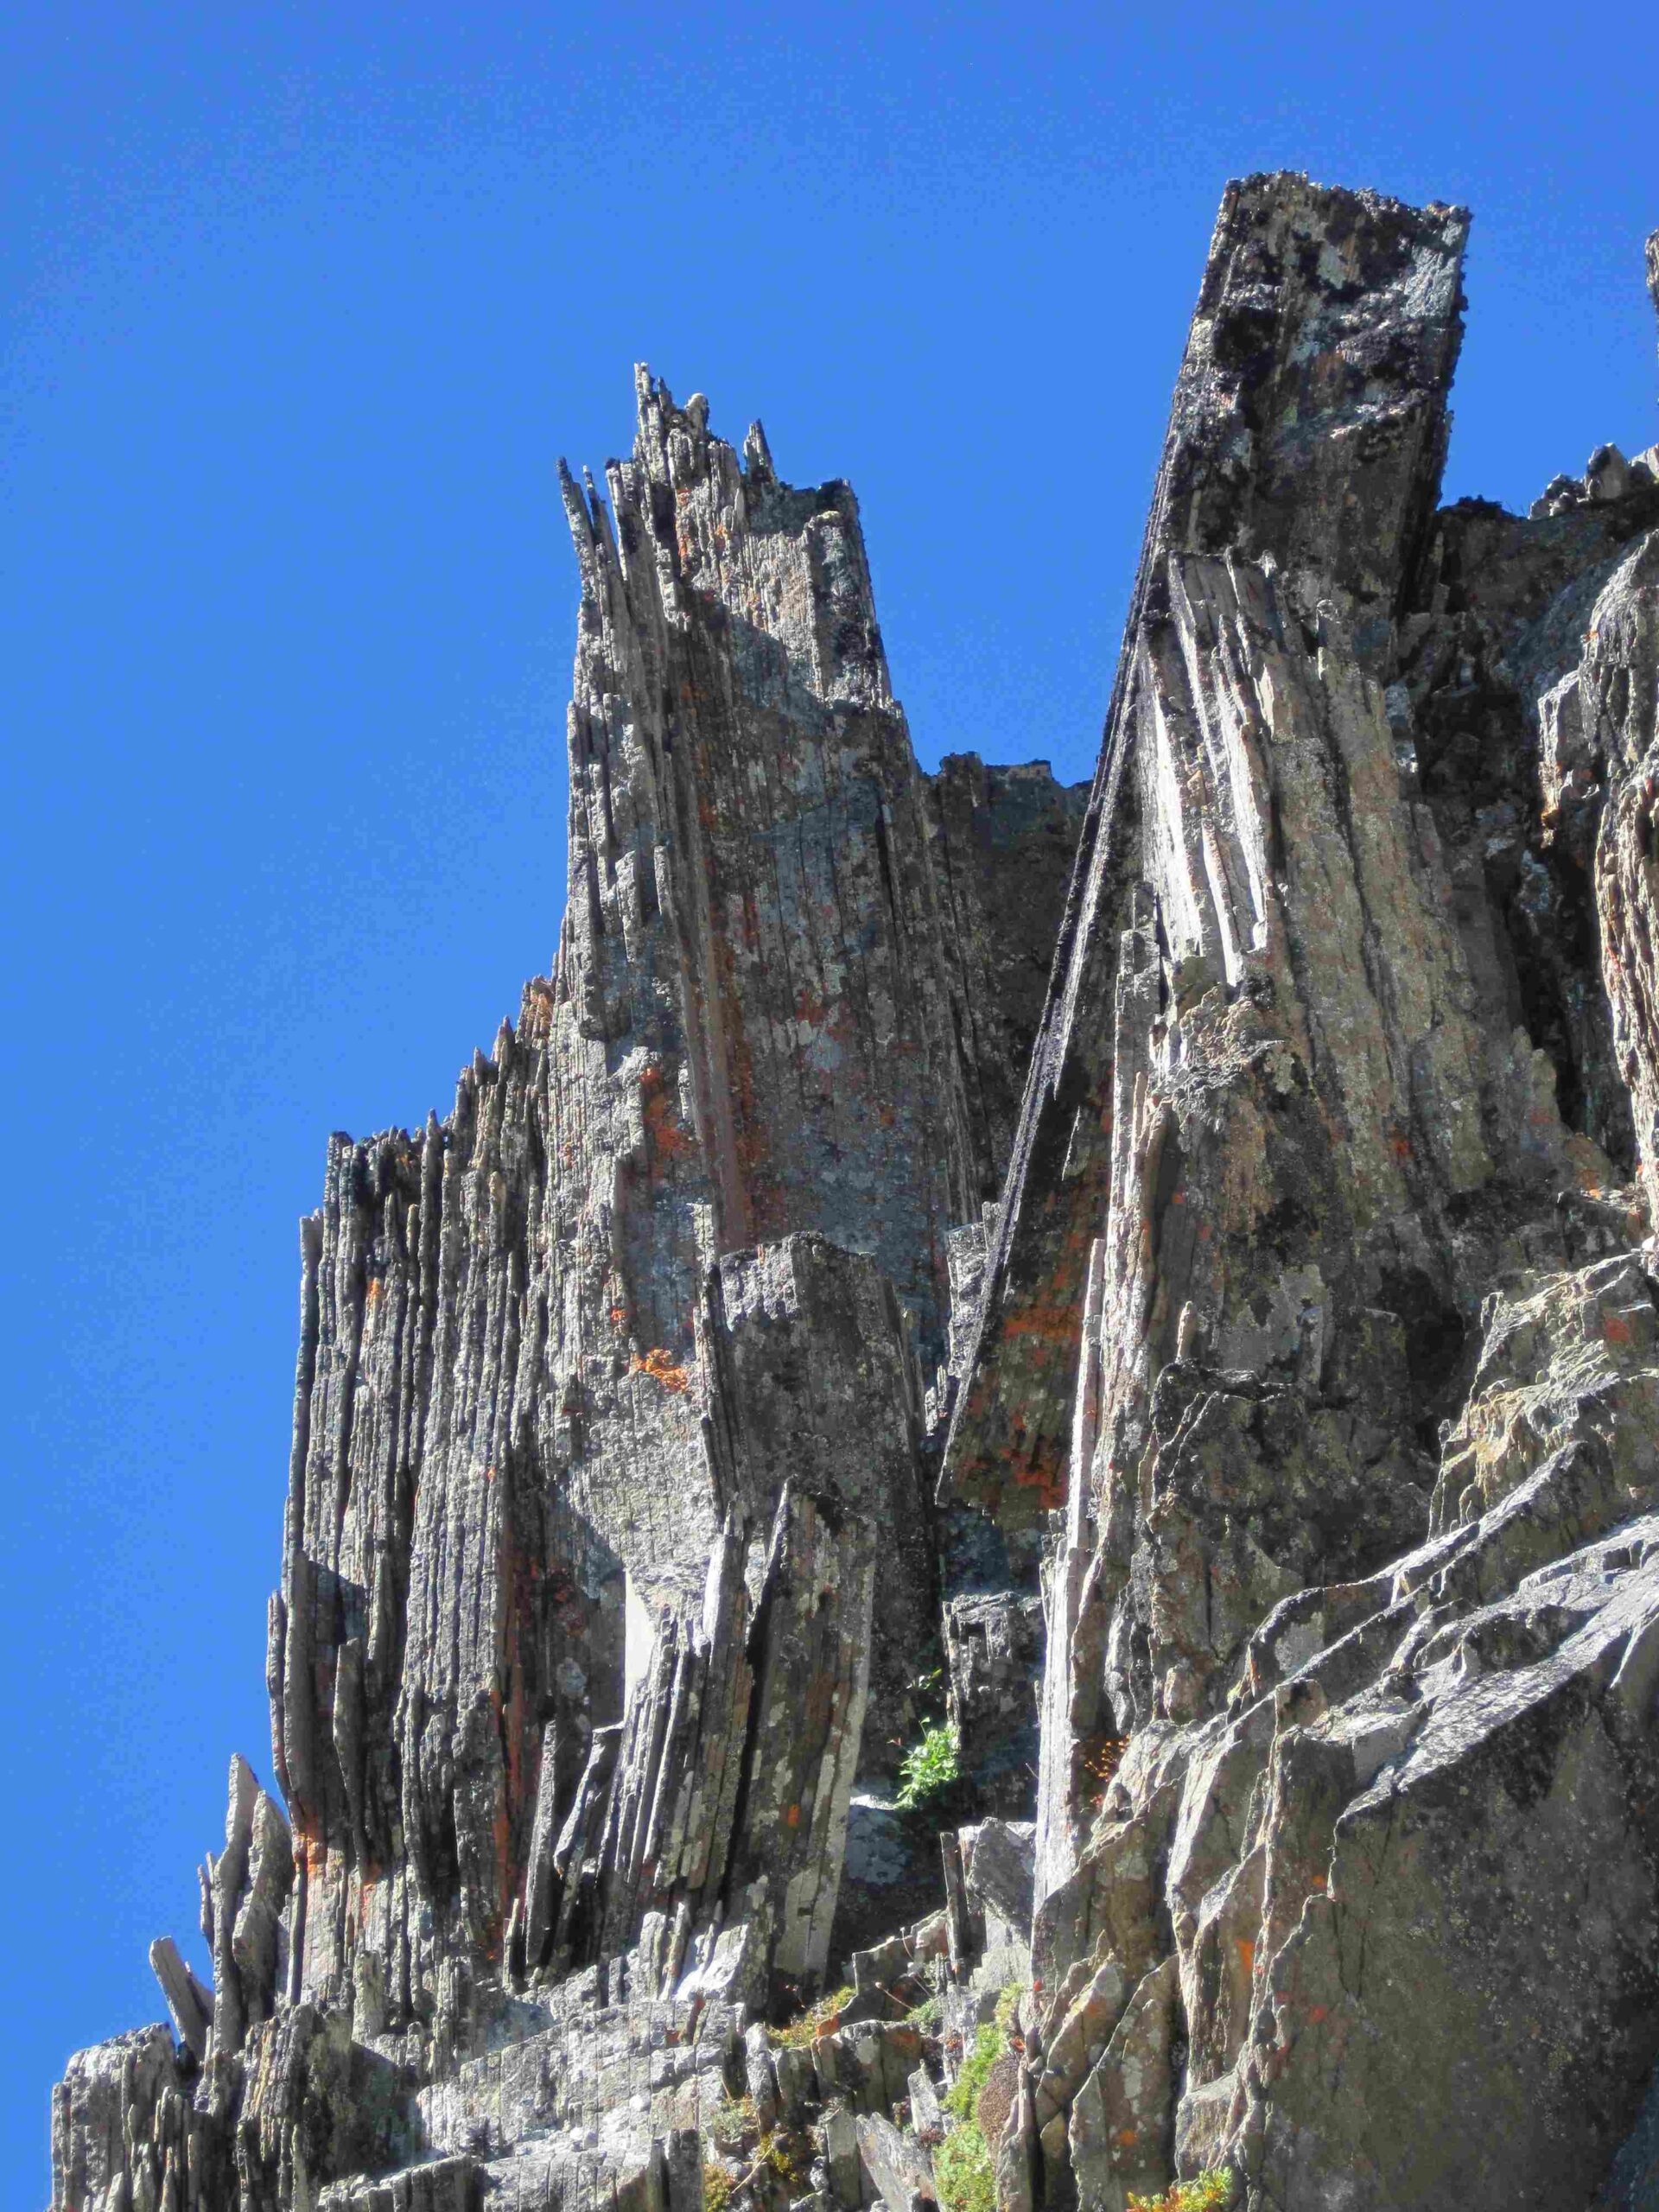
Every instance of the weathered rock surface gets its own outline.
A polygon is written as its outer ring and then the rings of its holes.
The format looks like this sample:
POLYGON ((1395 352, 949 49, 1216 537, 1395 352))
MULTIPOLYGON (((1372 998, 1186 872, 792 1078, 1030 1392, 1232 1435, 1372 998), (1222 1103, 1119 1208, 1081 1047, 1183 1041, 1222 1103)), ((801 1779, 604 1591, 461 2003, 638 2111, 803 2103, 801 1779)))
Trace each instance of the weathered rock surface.
MULTIPOLYGON (((302 1230, 302 1332, 283 1570, 269 1636, 273 1762, 293 1828, 238 1761, 224 1850, 202 1878, 211 1990, 167 1942, 156 1953, 197 2105, 192 2172, 222 2167, 254 2101, 258 2024, 313 2016, 410 2084, 448 2080, 501 2040, 535 2031, 534 1992, 625 1958, 632 2001, 789 2003, 810 1994, 829 1966, 854 1782, 893 1772, 943 1667, 940 1592, 952 1579, 931 1506, 925 1393, 946 1352, 950 1241, 997 1192, 1084 800, 1038 766, 990 768, 967 754, 923 777, 889 686, 851 492, 782 484, 757 425, 740 457, 641 371, 634 457, 608 472, 609 505, 563 480, 583 584, 570 753, 570 896, 556 966, 464 1075, 448 1121, 330 1147, 324 1206, 302 1230)), ((89 2202, 79 2134, 105 2121, 64 2120, 60 2200, 89 2202)), ((836 1941, 859 1941, 881 1892, 864 1883, 836 1941)), ((994 1535, 974 1549, 982 1588, 1013 1573, 994 1535)), ((651 2131, 633 2128, 630 2154, 652 2193, 651 2131)), ((432 2167, 421 2189, 466 2193, 465 2175, 432 2167)))
POLYGON ((1093 789, 957 755, 924 777, 890 688, 851 492, 783 485, 757 425, 739 454, 642 371, 633 457, 566 498, 583 582, 570 748, 570 899, 558 956, 439 1123, 330 1147, 324 1207, 306 1226, 294 1451, 269 1668, 277 1799, 233 1764, 224 1847, 202 1870, 203 1981, 168 1937, 151 1953, 172 2020, 78 2055, 54 2101, 54 2212, 678 2212, 959 2204, 963 2171, 991 2174, 1006 2212, 1106 2212, 1218 2168, 1248 2212, 1634 2212, 1659 2173, 1659 453, 1602 446, 1520 518, 1479 501, 1437 511, 1468 218, 1274 176, 1228 188, 1182 365, 1093 789), (900 1756, 948 1712, 958 1778, 918 1811, 894 1804, 900 1756))
POLYGON ((1103 2205, 1224 2164, 1253 2207, 1589 2203, 1634 2121, 1659 2047, 1649 1772, 1658 1714, 1642 1670, 1652 1492, 1654 1292, 1643 1262, 1650 1067, 1642 763, 1655 736, 1646 472, 1602 476, 1595 501, 1524 524, 1479 507, 1372 535, 1353 520, 1415 515, 1438 468, 1438 433, 1370 446, 1346 424, 1400 401, 1436 418, 1456 346, 1459 218, 1358 199, 1343 208, 1266 183, 1229 200, 1170 434, 1195 519, 1156 506, 1083 862, 951 1435, 945 1488, 1020 1519, 1065 1491, 1048 1597, 1025 2172, 1044 2203, 1103 2205), (1255 450, 1270 483, 1274 437, 1328 436, 1314 505, 1278 541, 1273 509, 1244 498, 1216 545, 1202 484, 1230 494, 1233 457, 1190 427, 1239 283, 1256 319, 1255 450), (1306 250, 1314 206, 1350 257, 1306 250), (1332 343, 1324 287, 1336 282, 1346 327, 1332 343))
MULTIPOLYGON (((1056 925, 1076 804, 1046 773, 952 762, 935 785, 919 775, 887 679, 850 492, 780 484, 757 429, 740 459, 643 373, 634 459, 610 470, 611 510, 565 480, 583 588, 571 746, 570 902, 554 978, 528 987, 520 1019, 464 1077, 448 1122, 333 1149, 326 1208, 308 1228, 285 1586, 272 1615, 273 1745, 301 1847, 291 1993, 357 2002, 376 2034, 418 2031, 445 2044, 468 1976, 573 1963, 632 1944, 653 1910, 709 1923, 727 1910, 736 1791, 783 1787, 749 1771, 747 1624, 771 1604, 762 1562, 772 1541, 831 1595, 844 1651, 869 1642, 870 1736, 883 1748, 914 1732, 912 1690, 938 1638, 934 1549, 918 1465, 918 1370, 942 1349, 948 1232, 979 1207, 1040 1007, 1025 946, 1056 925), (721 1255, 777 1242, 805 1230, 867 1261, 836 1354, 880 1369, 822 1395, 824 1470, 809 1476, 774 1403, 764 1452, 746 1430, 796 1380, 760 1373, 790 1331, 728 1270, 711 1306, 707 1287, 721 1255), (835 1489, 840 1451, 859 1507, 887 1529, 858 1560, 802 1523, 835 1489), (1019 879, 1023 914, 1007 937, 992 902, 1019 879)), ((841 1796, 861 1758, 865 1692, 826 1646, 803 1656, 798 1696, 826 1695, 841 1796)), ((818 1840, 818 1899, 799 1896, 821 1968, 839 1866, 818 1840)), ((691 1928, 677 1927, 663 1971, 677 1971, 691 1928)), ((798 1370, 817 1315, 791 1322, 798 1370)))
POLYGON ((1205 729, 1232 701, 1205 702, 1198 671, 1182 715, 1219 755, 1207 774, 1189 739, 1157 737, 1163 683, 1179 674, 1179 655, 1208 646, 1203 575, 1184 588, 1181 556, 1256 564, 1236 585, 1274 628, 1292 620, 1289 652, 1303 657, 1305 624, 1340 626, 1354 685, 1386 665, 1403 581, 1428 531, 1446 435, 1446 396, 1460 338, 1460 256, 1468 219, 1459 209, 1425 212, 1278 178, 1228 188, 1179 379, 1109 719, 984 1294, 978 1357, 953 1421, 947 1481, 952 1494, 994 1503, 1004 1520, 1058 1508, 1063 1498, 1077 1333, 1093 1239, 1104 1222, 1113 1170, 1113 1049, 1120 944, 1156 840, 1190 885, 1187 997, 1209 970, 1232 990, 1245 957, 1267 951, 1265 899, 1278 842, 1261 836, 1268 793, 1250 788, 1249 763, 1227 758, 1225 733, 1205 729))

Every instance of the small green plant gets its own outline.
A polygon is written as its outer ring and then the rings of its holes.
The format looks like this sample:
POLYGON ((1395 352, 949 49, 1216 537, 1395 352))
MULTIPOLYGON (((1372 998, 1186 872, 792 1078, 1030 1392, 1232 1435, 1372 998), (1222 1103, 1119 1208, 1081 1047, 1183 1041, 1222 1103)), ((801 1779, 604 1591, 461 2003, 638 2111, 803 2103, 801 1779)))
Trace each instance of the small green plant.
POLYGON ((942 2014, 942 1998, 936 1993, 926 1998, 912 2008, 906 2017, 906 2024, 926 2032, 931 2032, 938 2028, 942 2014))
POLYGON ((897 1806, 905 1810, 917 1810, 940 1797, 961 1779, 957 1730, 947 1721, 925 1725, 920 1742, 906 1752, 900 1764, 897 1806))
POLYGON ((1006 2026, 987 2022, 976 2029, 974 2044, 944 2101, 946 2108, 963 2120, 972 2120, 979 2097, 995 2064, 1007 2049, 1006 2026))
POLYGON ((844 1986, 822 1997, 794 2019, 768 2030, 769 2039, 775 2047, 797 2048, 809 2045, 823 2034, 834 2031, 842 2012, 853 1999, 855 1993, 851 1986, 844 1986))
POLYGON ((708 2115, 703 2124, 704 2131, 712 2140, 723 2145, 737 2144, 759 2134, 758 2120, 753 2099, 747 2094, 738 2098, 724 2095, 708 2115))
MULTIPOLYGON (((705 2160, 702 2169, 702 2212, 727 2212, 731 2201, 771 2172, 791 2198, 804 2193, 809 2182, 812 2145, 809 2137, 780 2126, 760 2135, 748 2169, 734 2179, 726 2166, 715 2159, 705 2160)), ((726 2099, 710 2117, 706 2131, 715 2140, 725 2142, 729 2153, 732 2139, 754 2133, 757 2121, 751 2099, 726 2099)))
POLYGON ((981 2024, 956 2080, 943 2101, 958 2123, 933 2153, 935 2179, 945 2212, 995 2212, 995 2157, 979 2122, 976 2108, 994 2069, 1010 2047, 1014 2014, 1020 1992, 1017 1984, 1002 1991, 993 2021, 981 2024))
POLYGON ((991 2152, 976 2120, 963 2120, 933 2152, 933 2171, 940 2201, 948 2212, 995 2212, 995 2179, 991 2152))
POLYGON ((1173 2183, 1169 2189, 1157 2197, 1130 2194, 1128 2198, 1128 2212, 1226 2212, 1232 2201, 1233 2187, 1231 2173, 1226 2169, 1211 2169, 1185 2183, 1173 2183))
POLYGON ((790 2197, 804 2195, 809 2184, 812 2151, 810 2138, 800 2133, 780 2126, 762 2136, 757 2147, 755 2165, 763 2165, 785 2183, 790 2197))

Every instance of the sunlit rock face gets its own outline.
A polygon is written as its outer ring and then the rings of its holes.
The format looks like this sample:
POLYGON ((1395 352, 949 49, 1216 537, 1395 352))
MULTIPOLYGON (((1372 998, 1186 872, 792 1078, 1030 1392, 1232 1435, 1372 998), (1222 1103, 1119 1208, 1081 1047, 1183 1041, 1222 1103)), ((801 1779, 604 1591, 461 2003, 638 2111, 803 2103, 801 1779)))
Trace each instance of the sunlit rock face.
POLYGON ((330 1142, 323 1207, 302 1228, 302 1335, 282 1574, 270 1618, 272 1777, 232 1763, 224 1843, 202 1870, 202 1949, 151 1952, 169 2018, 75 2057, 53 2106, 54 2212, 372 2212, 967 2205, 991 2186, 1007 2212, 1110 2212, 1205 2174, 1253 2212, 1593 2212, 1648 2202, 1659 2168, 1659 456, 1601 447, 1519 518, 1478 501, 1440 508, 1468 217, 1271 175, 1228 187, 1188 336, 1093 787, 960 753, 925 775, 892 690, 852 492, 784 484, 758 424, 736 449, 642 369, 632 457, 563 492, 581 571, 567 909, 556 963, 423 1131, 330 1142))

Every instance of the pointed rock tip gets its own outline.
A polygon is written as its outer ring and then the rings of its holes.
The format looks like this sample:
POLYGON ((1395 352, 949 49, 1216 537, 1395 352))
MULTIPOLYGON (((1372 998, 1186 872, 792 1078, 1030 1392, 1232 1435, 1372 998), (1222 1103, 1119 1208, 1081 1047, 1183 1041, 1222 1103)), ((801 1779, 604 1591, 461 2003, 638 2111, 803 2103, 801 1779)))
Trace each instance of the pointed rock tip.
POLYGON ((642 426, 648 408, 654 400, 667 412, 673 411, 675 404, 671 392, 664 379, 654 375, 644 361, 634 364, 634 377, 638 413, 642 426))
POLYGON ((1414 220, 1426 217, 1467 228, 1472 219, 1470 209, 1458 203, 1434 199, 1421 203, 1407 201, 1370 188, 1324 183, 1303 170, 1282 169, 1252 173, 1229 181, 1223 195, 1223 209, 1232 200, 1247 196, 1262 202, 1305 195, 1336 203, 1360 204, 1373 211, 1395 213, 1414 220))
POLYGON ((593 532, 591 518, 582 486, 577 483, 563 455, 558 461, 558 483, 569 524, 580 563, 586 550, 591 547, 593 532))

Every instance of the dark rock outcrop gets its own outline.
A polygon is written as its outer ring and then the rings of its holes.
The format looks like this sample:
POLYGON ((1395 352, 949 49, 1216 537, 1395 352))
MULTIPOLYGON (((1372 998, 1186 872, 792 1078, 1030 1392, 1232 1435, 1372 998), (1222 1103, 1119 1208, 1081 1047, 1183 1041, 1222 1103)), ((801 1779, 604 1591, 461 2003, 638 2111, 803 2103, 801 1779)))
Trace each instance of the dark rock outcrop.
POLYGON ((888 677, 851 492, 782 484, 757 425, 738 454, 642 371, 633 458, 566 497, 582 580, 570 756, 570 898, 556 963, 425 1130, 331 1144, 324 1208, 306 1224, 294 1454, 269 1665, 277 1802, 234 1763, 224 1849, 202 1872, 206 1983, 167 1937, 152 1954, 172 2021, 78 2055, 55 2096, 54 2212, 502 2212, 502 2208, 962 2206, 992 2184, 1007 2212, 1104 2212, 1215 2171, 1250 2212, 1607 2212, 1649 2202, 1659 2152, 1659 454, 1602 447, 1520 518, 1478 501, 1439 510, 1467 217, 1272 176, 1228 188, 1178 384, 1098 769, 1086 803, 1039 766, 918 768, 888 677))

